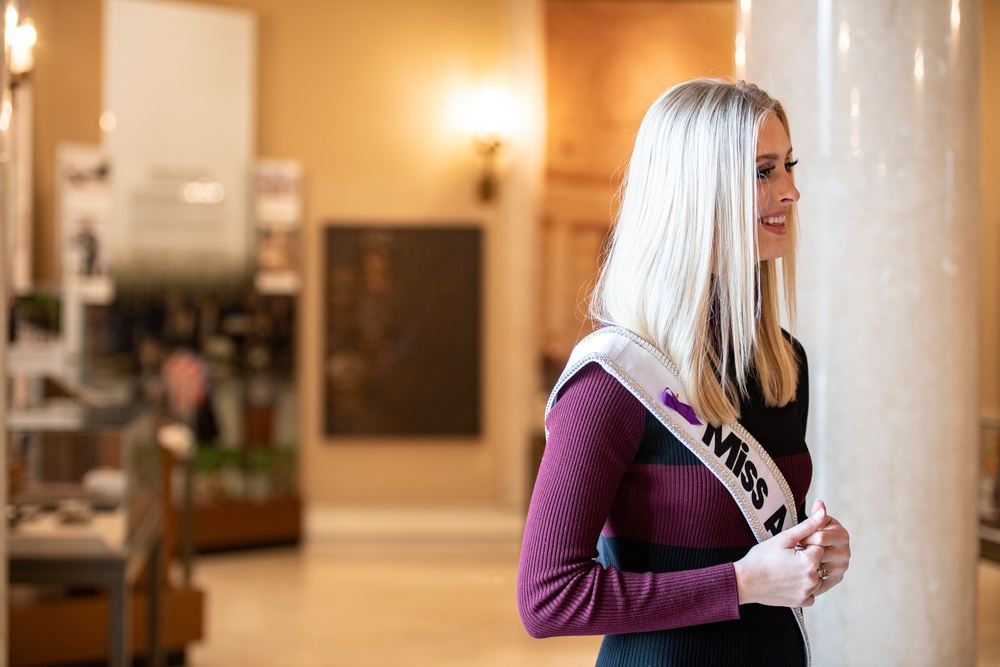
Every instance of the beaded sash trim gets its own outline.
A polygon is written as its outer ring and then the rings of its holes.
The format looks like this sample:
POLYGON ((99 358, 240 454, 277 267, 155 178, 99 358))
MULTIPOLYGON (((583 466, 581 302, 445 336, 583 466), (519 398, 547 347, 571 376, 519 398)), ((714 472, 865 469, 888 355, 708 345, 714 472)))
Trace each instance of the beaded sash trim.
MULTIPOLYGON (((698 418, 686 399, 675 365, 656 348, 630 331, 619 327, 604 327, 578 342, 546 405, 546 417, 564 384, 589 362, 597 362, 624 386, 723 483, 739 507, 758 541, 763 541, 798 522, 794 496, 778 467, 757 440, 740 423, 715 427, 698 418)), ((807 664, 811 664, 811 652, 802 609, 795 608, 794 613, 805 642, 807 664)))

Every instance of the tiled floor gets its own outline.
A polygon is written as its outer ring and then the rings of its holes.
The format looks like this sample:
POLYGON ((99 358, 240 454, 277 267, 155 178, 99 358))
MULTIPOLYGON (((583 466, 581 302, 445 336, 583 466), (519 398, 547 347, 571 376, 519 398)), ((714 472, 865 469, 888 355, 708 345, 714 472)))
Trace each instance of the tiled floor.
POLYGON ((369 551, 282 550, 206 557, 198 561, 196 579, 208 593, 207 640, 188 653, 192 667, 380 667, 433 666, 442 667, 507 667, 525 665, 536 667, 565 667, 592 664, 600 639, 591 637, 540 641, 530 638, 522 628, 513 602, 517 552, 510 549, 450 553, 397 551, 380 548, 369 551))
MULTIPOLYGON (((496 544, 491 546, 396 548, 383 545, 349 549, 318 546, 209 556, 198 560, 195 579, 208 591, 207 639, 189 651, 189 664, 195 667, 396 667, 435 665, 439 667, 574 667, 593 664, 600 638, 591 637, 533 640, 522 630, 514 604, 517 544, 496 544)), ((984 562, 980 565, 979 666, 1000 666, 1000 565, 984 562)))

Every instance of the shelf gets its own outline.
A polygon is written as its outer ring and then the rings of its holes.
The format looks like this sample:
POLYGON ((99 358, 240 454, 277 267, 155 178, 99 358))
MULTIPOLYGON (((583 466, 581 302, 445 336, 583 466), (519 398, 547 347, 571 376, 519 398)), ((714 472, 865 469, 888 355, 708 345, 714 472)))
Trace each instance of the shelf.
MULTIPOLYGON (((27 604, 12 604, 9 609, 9 663, 11 667, 34 667, 54 664, 103 662, 107 660, 107 642, 105 636, 109 613, 107 596, 96 593, 27 604), (53 641, 54 631, 58 636, 58 641, 53 641)), ((162 644, 168 653, 183 652, 186 646, 203 638, 205 600, 203 591, 194 588, 182 589, 167 587, 162 592, 162 644)), ((134 592, 131 607, 134 655, 144 655, 146 651, 146 595, 134 592)))
POLYGON ((207 552, 266 546, 293 545, 300 543, 302 534, 302 503, 299 497, 277 497, 261 501, 243 500, 216 501, 210 504, 194 505, 194 547, 197 552, 207 552))

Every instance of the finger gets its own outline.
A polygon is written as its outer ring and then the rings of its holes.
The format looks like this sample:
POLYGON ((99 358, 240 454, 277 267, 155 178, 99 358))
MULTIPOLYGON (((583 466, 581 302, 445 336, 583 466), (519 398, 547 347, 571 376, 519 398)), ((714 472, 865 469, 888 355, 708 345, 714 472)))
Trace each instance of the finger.
POLYGON ((821 527, 824 523, 826 516, 824 507, 820 509, 812 514, 809 518, 779 534, 783 539, 783 543, 787 545, 792 546, 803 541, 808 536, 812 534, 821 527))
POLYGON ((824 546, 826 554, 823 560, 833 562, 840 564, 846 564, 850 559, 850 553, 849 549, 839 546, 824 546))
POLYGON ((813 594, 817 596, 827 592, 840 583, 843 579, 843 572, 837 572, 831 569, 829 576, 826 580, 821 580, 819 590, 813 594))
POLYGON ((825 548, 814 545, 808 545, 803 548, 796 551, 796 555, 807 558, 811 565, 812 569, 818 569, 820 563, 825 560, 825 548))
POLYGON ((819 544, 826 546, 841 546, 846 548, 849 544, 850 540, 850 536, 846 529, 833 517, 827 515, 826 523, 816 530, 807 540, 819 544))
POLYGON ((843 531, 844 535, 847 536, 847 531, 839 521, 834 517, 828 514, 827 515, 827 522, 823 529, 823 530, 838 531, 843 531))
POLYGON ((846 546, 848 543, 848 537, 845 531, 840 531, 826 527, 820 527, 801 541, 806 544, 815 544, 829 547, 846 546))
POLYGON ((822 580, 819 585, 817 589, 813 594, 814 598, 824 594, 832 589, 840 580, 836 580, 831 574, 831 577, 826 580, 822 580))
POLYGON ((837 558, 831 558, 831 553, 828 549, 820 560, 818 567, 826 571, 828 576, 825 580, 830 586, 842 580, 850 564, 845 560, 841 560, 837 558))
POLYGON ((831 574, 839 574, 842 576, 849 568, 849 560, 835 555, 831 556, 829 551, 822 557, 822 561, 831 574))
POLYGON ((812 515, 816 514, 817 512, 821 511, 827 516, 826 520, 822 529, 826 527, 832 520, 828 513, 827 507, 824 500, 820 499, 816 499, 813 504, 811 514, 812 515))

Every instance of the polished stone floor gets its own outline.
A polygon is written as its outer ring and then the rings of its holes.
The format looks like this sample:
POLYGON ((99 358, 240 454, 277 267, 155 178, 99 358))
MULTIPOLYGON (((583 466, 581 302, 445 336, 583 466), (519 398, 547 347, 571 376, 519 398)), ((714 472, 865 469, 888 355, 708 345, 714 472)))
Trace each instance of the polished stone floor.
MULTIPOLYGON (((485 544, 411 545, 400 547, 382 544, 343 548, 312 544, 296 549, 261 550, 201 557, 196 564, 196 580, 208 593, 207 638, 189 651, 188 662, 194 667, 413 667, 432 665, 439 667, 575 667, 593 664, 600 638, 591 637, 533 640, 521 627, 514 604, 517 547, 515 542, 485 544)), ((980 565, 978 666, 1000 666, 1000 565, 984 561, 980 565)))
POLYGON ((564 667, 592 664, 599 640, 592 637, 537 641, 523 631, 514 604, 516 553, 510 551, 449 553, 388 551, 318 552, 309 548, 206 557, 199 562, 196 579, 208 593, 207 640, 189 652, 189 663, 195 667, 222 667, 236 665, 251 667, 397 667, 434 665, 440 667, 506 667, 522 665, 537 667, 564 667))

